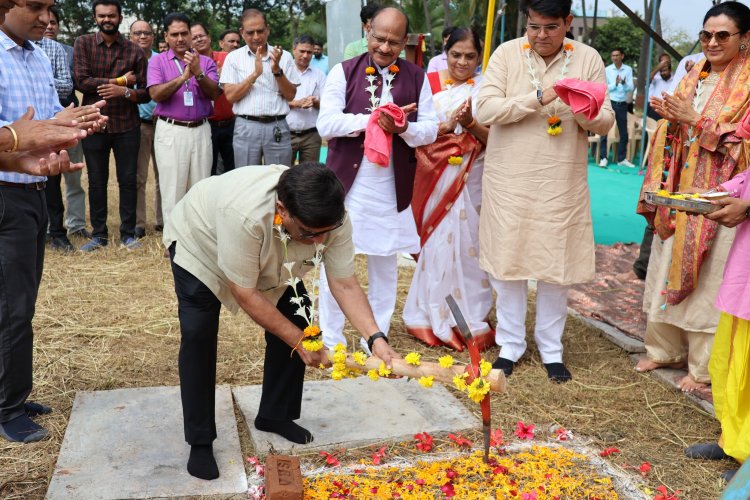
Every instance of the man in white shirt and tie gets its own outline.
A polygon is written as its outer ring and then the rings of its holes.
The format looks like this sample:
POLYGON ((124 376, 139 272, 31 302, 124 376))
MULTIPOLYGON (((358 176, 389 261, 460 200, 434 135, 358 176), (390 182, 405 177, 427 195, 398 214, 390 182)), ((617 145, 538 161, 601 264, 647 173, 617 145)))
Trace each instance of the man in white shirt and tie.
MULTIPOLYGON (((635 167, 626 157, 628 140, 627 114, 628 114, 627 94, 634 89, 632 67, 622 63, 625 56, 624 49, 616 48, 611 53, 612 64, 605 68, 605 75, 612 106, 614 111, 619 134, 618 148, 615 159, 620 166, 635 167)), ((608 165, 607 150, 607 136, 602 136, 600 143, 600 159, 599 166, 604 168, 608 165)))
POLYGON ((325 74, 311 66, 311 61, 314 51, 314 40, 309 35, 300 35, 294 41, 293 55, 296 68, 299 74, 300 83, 296 91, 295 99, 289 102, 290 111, 286 118, 291 132, 292 154, 292 163, 299 162, 319 161, 321 145, 321 138, 316 128, 320 105, 320 98, 325 82, 325 74))

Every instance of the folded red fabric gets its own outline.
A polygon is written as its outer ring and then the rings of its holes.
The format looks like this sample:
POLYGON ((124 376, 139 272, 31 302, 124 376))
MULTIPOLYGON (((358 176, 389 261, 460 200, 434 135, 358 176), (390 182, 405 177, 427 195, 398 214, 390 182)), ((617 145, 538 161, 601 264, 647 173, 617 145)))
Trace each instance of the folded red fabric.
POLYGON ((574 114, 584 114, 589 121, 597 116, 604 101, 606 93, 606 84, 602 83, 584 81, 572 78, 565 78, 557 81, 554 85, 554 89, 562 101, 570 106, 574 114))
POLYGON ((393 103, 388 103, 375 109, 369 118, 365 133, 364 147, 365 155, 369 161, 380 166, 385 167, 389 166, 392 147, 392 134, 387 133, 379 126, 378 121, 381 113, 386 113, 392 117, 396 125, 402 128, 406 123, 406 115, 400 107, 393 103))

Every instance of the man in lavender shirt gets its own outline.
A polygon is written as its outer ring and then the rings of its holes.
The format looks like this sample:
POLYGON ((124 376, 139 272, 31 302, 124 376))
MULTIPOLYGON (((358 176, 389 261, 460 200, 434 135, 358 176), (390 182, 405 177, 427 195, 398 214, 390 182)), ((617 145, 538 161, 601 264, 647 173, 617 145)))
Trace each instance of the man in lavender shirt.
POLYGON ((212 160, 211 130, 207 120, 213 110, 211 101, 223 93, 218 85, 218 76, 215 63, 209 58, 191 50, 190 19, 182 13, 172 13, 166 16, 164 26, 165 38, 169 46, 167 51, 151 57, 148 67, 147 77, 149 94, 157 104, 153 114, 157 119, 154 140, 154 148, 161 189, 163 218, 165 225, 174 206, 194 184, 210 175, 212 160))

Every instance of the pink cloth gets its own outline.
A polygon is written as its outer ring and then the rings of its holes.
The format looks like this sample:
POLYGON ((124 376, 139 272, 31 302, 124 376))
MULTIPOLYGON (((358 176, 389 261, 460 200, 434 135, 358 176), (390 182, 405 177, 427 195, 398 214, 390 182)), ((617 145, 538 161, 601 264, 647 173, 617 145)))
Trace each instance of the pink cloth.
POLYGON ((602 83, 585 81, 571 78, 566 78, 557 81, 554 85, 554 89, 562 101, 570 106, 574 114, 584 114, 589 121, 597 116, 603 104, 606 93, 606 84, 602 83))
POLYGON ((381 113, 387 113, 393 118, 395 123, 399 128, 406 124, 406 115, 400 107, 393 103, 388 103, 375 109, 370 116, 365 132, 364 149, 365 154, 368 160, 373 163, 383 167, 389 167, 392 148, 392 134, 386 133, 378 124, 379 117, 381 113))
POLYGON ((740 123, 737 127, 735 134, 739 137, 745 139, 750 139, 750 113, 746 113, 740 123))
MULTIPOLYGON (((750 320, 750 223, 748 219, 737 226, 734 240, 726 262, 723 279, 715 304, 716 308, 724 312, 746 320, 750 320)), ((747 200, 750 199, 750 180, 747 169, 721 185, 732 196, 747 200)), ((746 123, 747 115, 742 123, 746 123)))

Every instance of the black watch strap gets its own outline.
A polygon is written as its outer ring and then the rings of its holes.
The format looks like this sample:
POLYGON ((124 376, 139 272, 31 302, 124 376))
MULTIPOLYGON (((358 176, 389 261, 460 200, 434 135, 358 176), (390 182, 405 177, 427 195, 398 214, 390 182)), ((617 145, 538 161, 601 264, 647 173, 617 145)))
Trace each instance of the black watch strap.
POLYGON ((276 78, 283 76, 284 72, 283 73, 283 69, 279 69, 279 71, 274 73, 272 73, 274 77, 278 77, 276 78))
POLYGON ((746 218, 750 219, 750 205, 745 212, 745 214, 746 218))
POLYGON ((385 339, 383 340, 387 343, 388 343, 388 339, 386 335, 382 332, 378 331, 370 336, 367 340, 368 349, 369 349, 372 354, 373 346, 374 342, 379 338, 385 339))

